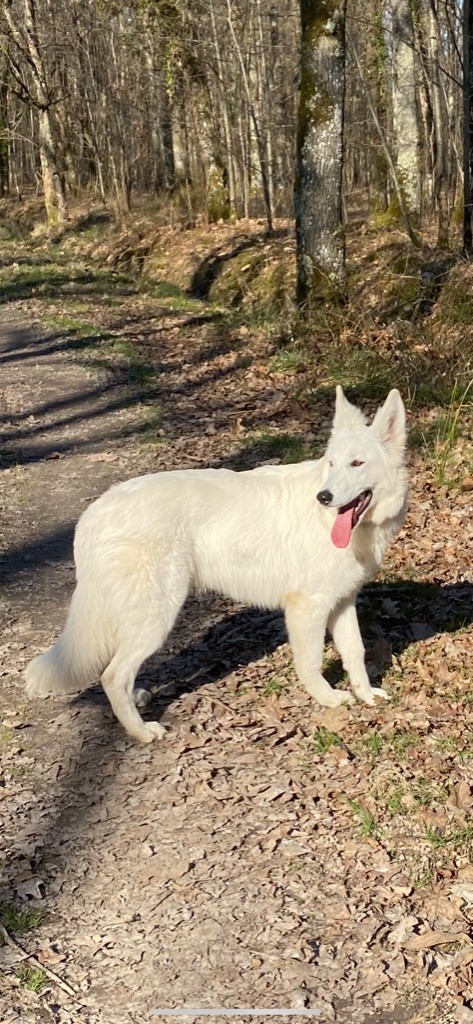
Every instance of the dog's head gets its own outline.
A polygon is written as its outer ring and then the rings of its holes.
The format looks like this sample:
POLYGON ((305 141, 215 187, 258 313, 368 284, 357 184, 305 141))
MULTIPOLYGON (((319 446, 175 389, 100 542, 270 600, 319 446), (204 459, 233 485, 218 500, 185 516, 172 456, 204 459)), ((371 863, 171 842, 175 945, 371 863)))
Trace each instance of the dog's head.
POLYGON ((406 505, 407 491, 407 475, 405 465, 406 432, 405 409, 399 392, 395 389, 390 391, 384 404, 377 412, 372 423, 368 425, 363 413, 346 399, 342 389, 339 385, 336 390, 336 405, 332 433, 324 460, 323 485, 316 498, 322 505, 337 512, 330 536, 337 547, 343 548, 348 545, 354 528, 366 519, 378 526, 400 515, 406 505))

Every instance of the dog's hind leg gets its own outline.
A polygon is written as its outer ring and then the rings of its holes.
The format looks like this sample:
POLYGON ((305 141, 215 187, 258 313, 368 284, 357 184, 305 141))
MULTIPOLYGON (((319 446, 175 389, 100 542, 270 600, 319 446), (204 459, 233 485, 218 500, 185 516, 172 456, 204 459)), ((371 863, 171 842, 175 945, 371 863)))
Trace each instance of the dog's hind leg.
POLYGON ((375 705, 375 695, 389 700, 389 694, 381 688, 372 689, 366 669, 364 657, 365 653, 358 622, 355 604, 352 600, 344 603, 329 617, 328 625, 332 634, 335 645, 342 659, 344 669, 348 674, 352 688, 358 699, 370 705, 375 705))
POLYGON ((295 593, 287 595, 285 609, 286 623, 293 654, 296 671, 300 681, 309 693, 313 697, 323 706, 332 707, 348 703, 354 703, 354 699, 348 691, 332 689, 321 673, 327 611, 318 599, 295 593))
POLYGON ((102 676, 102 684, 116 717, 130 736, 144 744, 165 735, 165 728, 156 721, 144 722, 136 705, 142 706, 141 691, 134 692, 134 683, 141 664, 163 645, 186 598, 189 586, 189 575, 182 567, 171 565, 166 573, 161 564, 158 582, 137 576, 132 586, 128 583, 127 593, 117 630, 119 639, 118 649, 102 676))
POLYGON ((142 662, 153 653, 160 645, 156 638, 148 644, 143 644, 141 636, 133 645, 127 646, 122 644, 102 676, 102 684, 116 717, 129 735, 142 743, 149 743, 156 738, 161 739, 165 733, 164 727, 156 721, 144 722, 135 704, 133 697, 133 689, 136 676, 142 662))

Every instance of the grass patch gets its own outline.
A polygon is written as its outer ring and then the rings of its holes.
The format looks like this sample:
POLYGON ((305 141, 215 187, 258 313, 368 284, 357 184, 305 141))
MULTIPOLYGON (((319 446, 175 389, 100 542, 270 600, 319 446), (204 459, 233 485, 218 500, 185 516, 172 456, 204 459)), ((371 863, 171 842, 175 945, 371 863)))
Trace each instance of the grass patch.
POLYGON ((273 677, 263 685, 262 692, 263 696, 267 697, 274 695, 279 696, 287 689, 288 685, 286 680, 282 680, 276 677, 273 677))
POLYGON ((383 738, 379 732, 371 732, 362 737, 361 742, 363 746, 372 757, 375 758, 379 756, 383 748, 384 742, 383 738))
POLYGON ((154 299, 165 301, 167 307, 176 311, 182 311, 192 313, 200 313, 205 307, 204 303, 200 300, 191 296, 177 286, 168 281, 161 281, 155 282, 149 279, 142 283, 146 288, 147 293, 154 299))
POLYGON ((456 380, 451 396, 447 412, 440 422, 436 437, 434 462, 435 468, 435 478, 438 485, 444 485, 447 480, 447 471, 451 466, 454 448, 460 434, 461 418, 467 407, 472 405, 472 398, 473 378, 463 389, 456 380))
POLYGON ((471 864, 473 861, 473 823, 455 832, 449 837, 457 853, 461 855, 466 855, 471 864))
POLYGON ((275 432, 269 431, 250 432, 244 440, 245 447, 252 447, 259 456, 260 461, 272 461, 277 460, 283 464, 297 463, 311 457, 308 444, 305 438, 301 436, 282 431, 275 432))
POLYGON ((424 834, 425 838, 431 845, 435 849, 442 849, 447 845, 448 839, 445 833, 439 828, 429 826, 425 828, 424 834))
POLYGON ((163 411, 157 406, 142 406, 140 410, 141 414, 141 421, 137 426, 140 432, 140 438, 142 442, 163 443, 164 438, 157 435, 157 431, 161 428, 163 420, 163 411))
POLYGON ((89 333, 91 329, 91 325, 84 321, 79 320, 74 317, 66 315, 43 314, 41 318, 42 323, 46 326, 63 331, 79 333, 89 333))
POLYGON ((12 739, 14 734, 12 730, 0 725, 0 749, 8 744, 12 739))
POLYGON ((411 787, 412 795, 417 805, 429 808, 435 804, 443 803, 447 796, 446 790, 441 787, 437 790, 428 780, 420 778, 411 787))
POLYGON ((466 291, 464 286, 458 287, 452 286, 450 282, 442 293, 441 314, 442 323, 446 326, 453 326, 464 325, 470 327, 473 320, 473 300, 466 291))
POLYGON ((349 806, 359 820, 359 833, 362 838, 374 837, 377 832, 377 825, 376 820, 372 814, 362 804, 357 801, 349 800, 349 806))
POLYGON ((413 884, 415 889, 419 890, 423 890, 429 888, 433 883, 433 876, 432 872, 428 871, 421 874, 418 878, 414 880, 413 884))
POLYGON ((397 758, 401 760, 405 757, 411 747, 415 745, 418 740, 417 734, 410 732, 399 731, 390 734, 387 738, 397 758))
POLYGON ((403 801, 404 793, 403 789, 401 787, 397 787, 389 793, 385 799, 385 805, 392 815, 404 815, 408 813, 408 809, 403 801))
POLYGON ((316 754, 322 755, 328 752, 333 747, 339 747, 343 746, 343 740, 338 734, 334 733, 322 726, 314 732, 313 739, 314 750, 316 754))
POLYGON ((116 338, 107 344, 106 352, 112 359, 116 358, 127 363, 127 368, 128 374, 131 380, 137 383, 144 382, 156 376, 156 372, 153 366, 143 360, 137 352, 135 348, 127 339, 120 338, 116 338))
POLYGON ((305 368, 306 364, 302 352, 294 348, 289 349, 282 349, 274 356, 269 365, 270 372, 296 373, 305 368))
POLYGON ((42 921, 43 913, 41 908, 25 906, 26 907, 18 907, 11 903, 0 904, 0 922, 8 932, 17 935, 21 935, 31 931, 38 927, 42 921))
POLYGON ((29 966, 25 964, 20 964, 15 971, 16 977, 18 978, 21 987, 38 994, 47 984, 48 980, 46 973, 42 968, 29 966))

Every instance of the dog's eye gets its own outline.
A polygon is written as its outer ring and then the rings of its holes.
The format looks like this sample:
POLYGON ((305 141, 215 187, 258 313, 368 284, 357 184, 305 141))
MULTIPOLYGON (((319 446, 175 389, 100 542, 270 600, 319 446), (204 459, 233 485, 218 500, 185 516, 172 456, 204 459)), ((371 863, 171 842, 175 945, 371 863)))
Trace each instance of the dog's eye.
POLYGON ((356 468, 361 466, 364 464, 363 461, 359 460, 355 460, 351 463, 351 467, 355 467, 356 468))

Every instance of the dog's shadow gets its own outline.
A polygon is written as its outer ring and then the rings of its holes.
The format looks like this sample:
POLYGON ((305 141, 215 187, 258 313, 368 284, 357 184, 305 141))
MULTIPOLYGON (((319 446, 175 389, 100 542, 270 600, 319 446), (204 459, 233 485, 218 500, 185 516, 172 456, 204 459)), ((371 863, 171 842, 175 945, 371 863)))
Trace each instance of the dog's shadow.
MULTIPOLYGON (((178 625, 171 635, 167 646, 145 664, 138 678, 139 685, 152 689, 152 699, 144 716, 162 718, 179 696, 197 690, 201 685, 222 680, 232 673, 273 652, 287 640, 283 614, 276 612, 267 612, 246 608, 234 611, 229 603, 222 615, 222 599, 208 597, 190 600, 178 625)), ((473 618, 473 586, 467 582, 441 585, 399 579, 389 583, 374 583, 364 589, 358 601, 359 618, 364 642, 367 649, 367 662, 371 662, 370 651, 376 650, 375 665, 371 664, 370 673, 376 685, 380 685, 394 655, 399 655, 407 647, 418 641, 444 633, 453 633, 468 626, 473 618)), ((74 702, 108 704, 101 688, 96 686, 77 697, 74 702)), ((341 663, 337 658, 324 673, 332 685, 336 685, 344 676, 341 663)))

